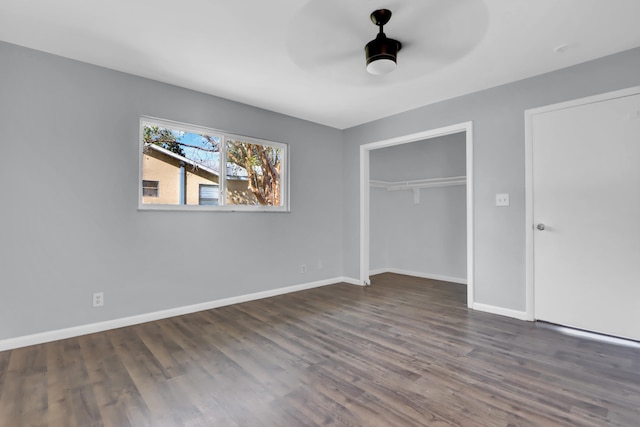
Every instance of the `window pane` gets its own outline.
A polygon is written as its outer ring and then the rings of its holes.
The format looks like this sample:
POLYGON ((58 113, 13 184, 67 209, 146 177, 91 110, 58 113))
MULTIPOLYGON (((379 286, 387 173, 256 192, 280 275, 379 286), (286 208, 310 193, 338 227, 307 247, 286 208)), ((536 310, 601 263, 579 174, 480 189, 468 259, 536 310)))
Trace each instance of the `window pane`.
POLYGON ((144 123, 143 128, 143 148, 142 171, 143 181, 142 204, 196 205, 200 204, 200 185, 219 185, 220 157, 220 145, 222 140, 220 136, 161 126, 153 123, 144 123), (155 193, 143 183, 151 181, 158 183, 155 193), (161 194, 157 189, 159 185, 163 188, 161 194))
POLYGON ((244 205, 283 206, 281 186, 281 172, 283 156, 283 149, 279 147, 253 143, 249 141, 245 141, 238 139, 227 139, 227 154, 226 175, 227 181, 226 198, 227 204, 244 205))

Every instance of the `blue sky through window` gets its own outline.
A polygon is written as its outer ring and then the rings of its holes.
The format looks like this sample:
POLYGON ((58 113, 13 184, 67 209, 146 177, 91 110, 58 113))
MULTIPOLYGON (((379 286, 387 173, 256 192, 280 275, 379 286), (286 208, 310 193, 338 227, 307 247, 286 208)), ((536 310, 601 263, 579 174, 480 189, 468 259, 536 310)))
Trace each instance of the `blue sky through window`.
POLYGON ((171 130, 178 142, 185 145, 181 145, 186 157, 204 166, 219 172, 220 155, 219 150, 221 139, 219 136, 209 136, 217 145, 215 148, 203 135, 194 133, 171 130), (213 149, 217 150, 215 152, 209 151, 213 149))

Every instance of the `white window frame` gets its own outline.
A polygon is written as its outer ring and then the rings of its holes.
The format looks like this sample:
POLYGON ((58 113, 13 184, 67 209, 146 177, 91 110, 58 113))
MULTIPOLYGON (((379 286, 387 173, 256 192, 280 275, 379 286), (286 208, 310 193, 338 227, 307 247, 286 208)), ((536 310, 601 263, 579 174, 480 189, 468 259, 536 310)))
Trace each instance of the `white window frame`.
POLYGON ((138 200, 138 210, 183 211, 211 211, 234 212, 290 212, 289 157, 289 144, 236 134, 221 130, 148 116, 141 116, 139 130, 139 144, 138 151, 139 155, 138 200), (144 125, 156 125, 161 127, 173 129, 190 133, 211 135, 221 137, 220 150, 219 201, 219 206, 201 205, 155 204, 143 204, 142 192, 144 145, 144 125), (226 163, 227 139, 245 141, 256 144, 280 148, 282 152, 280 179, 281 206, 245 205, 226 205, 226 163))

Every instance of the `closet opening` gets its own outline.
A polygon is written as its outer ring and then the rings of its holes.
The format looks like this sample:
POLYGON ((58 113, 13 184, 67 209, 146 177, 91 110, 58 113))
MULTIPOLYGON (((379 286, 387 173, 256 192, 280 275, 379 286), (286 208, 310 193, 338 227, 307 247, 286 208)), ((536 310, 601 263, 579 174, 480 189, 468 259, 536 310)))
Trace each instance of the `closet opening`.
POLYGON ((472 122, 459 124, 395 138, 365 144, 360 147, 360 280, 362 285, 370 285, 370 275, 389 272, 467 284, 467 306, 471 308, 474 302, 473 279, 473 163, 472 122))

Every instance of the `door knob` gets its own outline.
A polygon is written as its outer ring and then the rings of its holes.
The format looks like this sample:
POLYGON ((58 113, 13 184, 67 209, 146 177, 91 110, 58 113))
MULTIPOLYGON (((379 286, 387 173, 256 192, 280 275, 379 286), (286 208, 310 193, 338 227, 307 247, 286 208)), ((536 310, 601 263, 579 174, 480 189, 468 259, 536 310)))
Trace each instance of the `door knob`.
POLYGON ((540 223, 538 224, 537 224, 536 228, 541 231, 545 229, 545 224, 541 223, 540 223))

